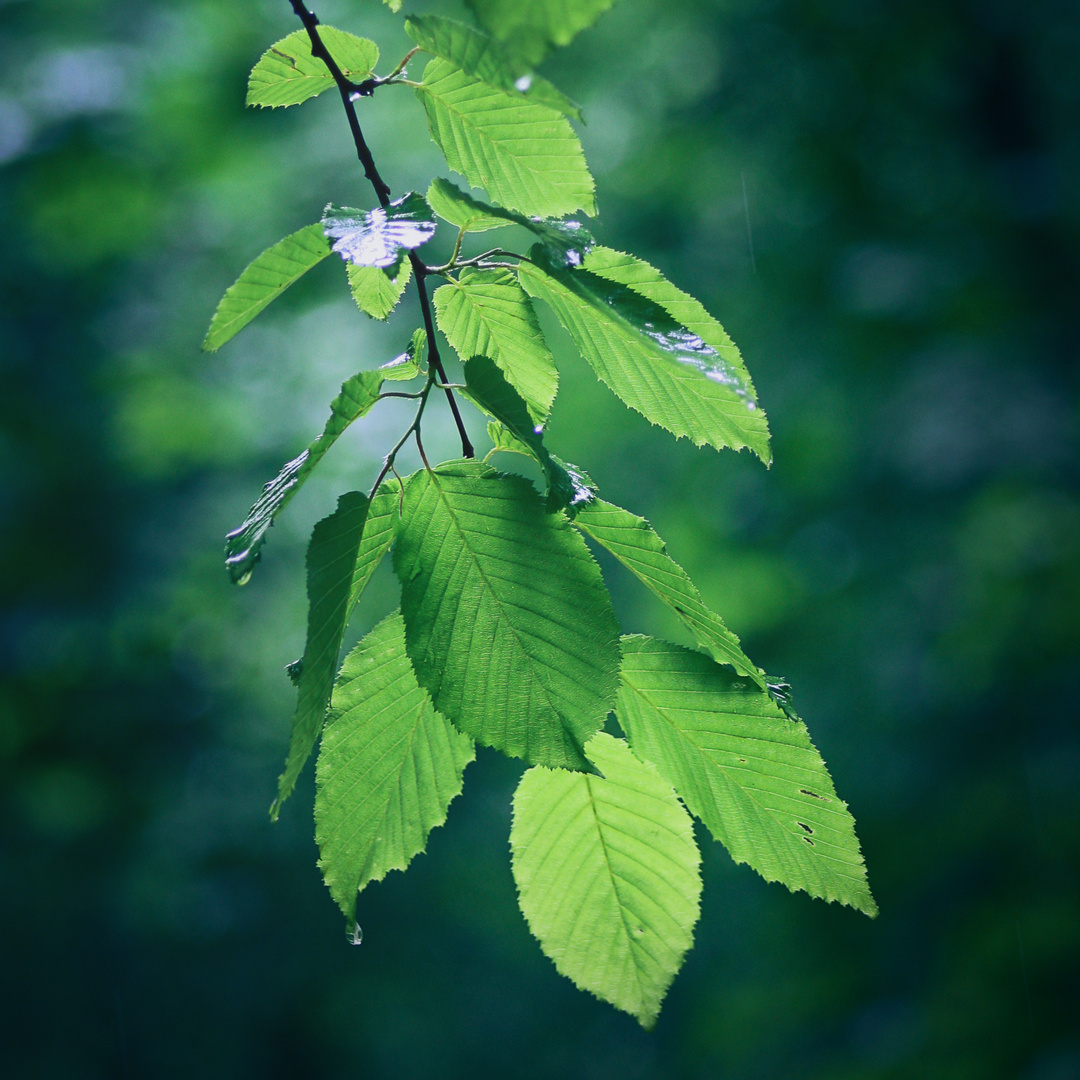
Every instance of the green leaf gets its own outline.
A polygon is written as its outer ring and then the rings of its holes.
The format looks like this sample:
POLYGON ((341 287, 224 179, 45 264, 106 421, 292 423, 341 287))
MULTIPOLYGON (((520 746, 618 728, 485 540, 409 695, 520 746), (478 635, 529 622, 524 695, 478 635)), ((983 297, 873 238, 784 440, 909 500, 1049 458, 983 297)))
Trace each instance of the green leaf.
POLYGON ((329 255, 330 248, 320 224, 316 223, 291 234, 267 249, 255 259, 225 293, 216 310, 202 346, 203 351, 216 351, 305 273, 329 255))
POLYGON ((514 797, 511 836, 512 864, 522 910, 544 953, 578 986, 636 1017, 645 1029, 653 1027, 663 998, 691 943, 701 895, 700 860, 689 816, 654 766, 636 759, 624 742, 600 732, 585 748, 602 776, 534 768, 524 774, 514 797))
POLYGON ((316 524, 307 552, 307 587, 309 602, 307 637, 303 658, 290 666, 290 674, 298 689, 298 699, 293 721, 291 741, 284 771, 279 779, 278 796, 271 808, 271 817, 276 821, 282 804, 289 797, 317 739, 330 702, 334 676, 345 627, 367 583, 391 545, 398 517, 401 493, 398 482, 383 483, 373 501, 357 491, 340 496, 336 512, 316 524))
POLYGON ((390 381, 408 381, 417 377, 424 372, 423 366, 426 355, 427 336, 424 328, 418 328, 414 333, 406 352, 378 369, 384 379, 390 381))
POLYGON ((457 279, 435 290, 434 300, 439 327, 463 361, 478 354, 488 357, 502 370, 510 384, 526 402, 535 424, 546 420, 557 391, 558 374, 553 357, 545 341, 530 300, 512 273, 505 269, 484 269, 464 268, 457 279))
POLYGON ((612 6, 615 0, 465 0, 480 23, 512 53, 533 64, 538 64, 552 47, 566 45, 582 30, 592 25, 602 13, 612 6))
POLYGON ((524 452, 538 463, 544 471, 549 485, 547 508, 550 512, 570 508, 574 510, 594 497, 594 490, 580 472, 572 473, 546 450, 542 436, 542 427, 536 424, 525 402, 509 383, 494 362, 486 356, 477 355, 465 362, 466 393, 470 400, 500 424, 521 445, 500 447, 524 452))
POLYGON ((478 80, 439 57, 428 63, 422 81, 416 92, 425 108, 432 138, 442 150, 451 169, 461 173, 472 186, 484 188, 494 202, 528 215, 559 217, 581 210, 595 215, 594 184, 586 166, 583 150, 567 119, 551 108, 509 95, 478 80))
POLYGON ((829 900, 836 900, 875 916, 877 909, 869 890, 852 816, 835 791, 823 761, 802 723, 788 719, 770 696, 697 652, 645 637, 623 638, 624 654, 617 714, 635 752, 654 763, 737 862, 747 863, 766 878, 829 900))
POLYGON ((748 399, 756 401, 756 393, 739 350, 722 326, 699 301, 670 283, 650 264, 634 256, 600 246, 590 249, 584 261, 585 269, 609 281, 629 287, 633 291, 663 308, 677 323, 689 330, 717 353, 729 376, 740 381, 748 399))
POLYGON ((424 850, 429 832, 444 822, 449 804, 461 791, 465 766, 475 757, 474 743, 435 711, 426 692, 419 687, 405 651, 404 624, 397 612, 381 622, 347 655, 337 680, 316 766, 315 830, 324 880, 348 920, 353 919, 357 895, 369 882, 382 880, 389 870, 405 870, 412 858, 424 850))
POLYGON ((578 266, 593 245, 593 236, 580 222, 572 220, 560 221, 548 218, 533 218, 483 202, 462 191, 450 181, 436 177, 429 188, 426 197, 429 204, 437 215, 466 232, 479 232, 510 225, 519 225, 533 232, 539 239, 551 261, 560 266, 578 266))
MULTIPOLYGON (((269 48, 256 64, 249 77, 246 103, 250 106, 274 107, 295 105, 334 87, 334 81, 323 61, 312 56, 310 38, 305 28, 292 33, 269 48)), ((371 76, 380 54, 375 43, 329 26, 320 25, 319 33, 328 50, 346 77, 352 82, 361 82, 371 76)))
POLYGON ((380 207, 370 211, 327 205, 321 222, 326 236, 335 241, 331 250, 339 253, 346 262, 361 266, 393 268, 396 277, 404 252, 419 247, 432 237, 436 229, 434 216, 424 197, 412 191, 384 209, 380 207))
MULTIPOLYGON (((579 467, 565 461, 556 455, 547 453, 556 475, 559 469, 566 474, 566 480, 560 479, 557 486, 552 484, 552 474, 548 473, 549 485, 549 509, 564 509, 568 517, 573 517, 579 507, 595 498, 598 488, 586 472, 579 467), (568 497, 563 494, 568 480, 570 493, 568 497), (561 501, 566 498, 565 507, 561 501)), ((544 469, 544 463, 531 444, 517 436, 505 425, 494 418, 487 424, 487 433, 494 446, 485 459, 495 452, 515 453, 532 459, 544 469)))
POLYGON ((246 584, 260 556, 267 532, 275 519, 293 497, 336 440, 350 424, 367 413, 377 401, 382 382, 387 376, 382 369, 357 373, 346 381, 331 404, 331 413, 322 433, 296 458, 286 464, 275 478, 269 482, 241 525, 226 536, 226 567, 235 584, 246 584))
POLYGON ((353 298, 361 311, 376 319, 385 320, 396 306, 402 296, 411 276, 411 261, 402 259, 396 275, 381 267, 347 264, 348 279, 353 298))
POLYGON ((554 266, 535 245, 530 255, 538 265, 523 263, 518 267, 520 280, 528 293, 545 301, 554 311, 596 373, 627 405, 678 437, 686 436, 699 446, 751 448, 767 465, 771 460, 767 422, 740 373, 709 344, 674 319, 665 308, 630 288, 582 269, 574 270, 554 266))
POLYGON ((394 549, 394 568, 401 583, 407 647, 421 685, 429 690, 436 708, 477 741, 533 763, 569 768, 589 768, 581 747, 603 722, 613 701, 619 663, 617 623, 598 568, 583 543, 562 515, 545 514, 539 495, 526 479, 501 475, 477 462, 462 462, 415 474, 407 485, 402 523, 394 549))
POLYGON ((579 106, 559 91, 549 82, 533 73, 529 64, 506 50, 489 36, 462 23, 438 15, 412 16, 406 17, 405 30, 421 49, 447 60, 467 74, 503 91, 547 106, 579 120, 583 119, 579 106))
POLYGON ((574 519, 574 524, 588 536, 608 550, 663 602, 674 611, 694 635, 698 642, 717 662, 734 666, 737 672, 752 679, 761 690, 768 689, 764 673, 752 663, 741 649, 738 637, 725 626, 722 620, 703 603, 699 593, 684 569, 668 555, 666 545, 646 520, 607 502, 596 500, 579 510, 574 519))
POLYGON ((530 220, 522 215, 483 202, 460 190, 455 184, 443 178, 434 178, 426 194, 426 198, 433 211, 444 220, 466 232, 480 232, 513 224, 528 225, 530 220))

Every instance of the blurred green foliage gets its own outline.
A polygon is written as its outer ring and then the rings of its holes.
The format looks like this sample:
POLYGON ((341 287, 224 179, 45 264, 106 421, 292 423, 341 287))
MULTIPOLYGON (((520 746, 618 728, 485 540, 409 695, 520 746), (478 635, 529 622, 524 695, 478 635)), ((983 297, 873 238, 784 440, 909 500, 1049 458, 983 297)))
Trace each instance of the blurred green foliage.
MULTIPOLYGON (((328 97, 289 114, 242 110, 246 73, 268 44, 294 29, 285 0, 10 0, 0 5, 0 761, 1 1063, 7 1077, 546 1077, 1069 1078, 1080 1074, 1080 747, 1075 718, 1080 679, 1080 498, 1077 470, 1080 15, 1068 0, 880 4, 871 0, 624 0, 543 69, 585 108, 584 147, 598 179, 602 242, 640 254, 706 302, 741 346, 774 430, 775 466, 677 444, 622 408, 564 345, 552 440, 615 500, 648 517, 760 664, 784 674, 857 820, 881 914, 876 923, 764 883, 702 835, 706 889, 696 944, 652 1035, 573 989, 540 954, 515 906, 507 853, 510 794, 520 767, 484 751, 425 857, 362 895, 363 947, 349 948, 313 861, 310 778, 274 827, 267 820, 293 695, 282 668, 303 646, 303 539, 340 490, 367 485, 401 416, 387 407, 346 435, 273 533, 256 582, 236 591, 221 568, 221 542, 267 478, 314 436, 343 377, 400 353, 409 332, 365 321, 328 262, 215 357, 198 352, 215 301, 248 259, 334 202, 369 202, 338 105, 328 97)), ((389 89, 363 107, 366 134, 396 195, 444 173, 412 93, 389 89)), ((378 41, 387 65, 410 48, 399 18, 373 0, 325 0, 320 17, 378 41)), ((623 626, 686 640, 628 579, 605 561, 623 626)), ((357 634, 395 603, 386 574, 366 598, 357 634)), ((430 454, 454 454, 450 426, 425 436, 430 454)))

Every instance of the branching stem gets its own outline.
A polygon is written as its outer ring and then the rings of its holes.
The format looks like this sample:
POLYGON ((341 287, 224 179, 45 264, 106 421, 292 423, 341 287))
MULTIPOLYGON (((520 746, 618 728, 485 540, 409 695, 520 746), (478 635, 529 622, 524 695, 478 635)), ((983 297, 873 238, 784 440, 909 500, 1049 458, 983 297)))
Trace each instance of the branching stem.
MULTIPOLYGON (((290 0, 293 9, 307 31, 311 44, 313 55, 325 63, 339 91, 353 138, 358 157, 382 207, 387 208, 390 202, 390 189, 379 174, 370 150, 364 138, 354 104, 354 95, 361 92, 361 88, 347 79, 325 45, 318 30, 319 20, 307 7, 303 0, 290 0)), ((426 284, 429 269, 414 251, 410 251, 409 257, 414 273, 428 340, 430 364, 438 375, 440 383, 447 384, 448 380, 439 355, 435 335, 435 329, 426 284)), ((445 391, 461 442, 463 458, 473 458, 475 452, 452 392, 448 387, 445 391)), ((411 53, 396 70, 402 70, 411 53)), ((386 476, 384 468, 379 483, 386 476)))

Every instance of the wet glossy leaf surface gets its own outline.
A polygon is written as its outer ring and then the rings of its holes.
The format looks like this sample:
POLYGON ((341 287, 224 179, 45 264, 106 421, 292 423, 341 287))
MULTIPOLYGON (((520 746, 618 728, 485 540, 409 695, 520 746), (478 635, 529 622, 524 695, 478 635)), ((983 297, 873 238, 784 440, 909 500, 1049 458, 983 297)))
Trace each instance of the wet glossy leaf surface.
POLYGON ((365 211, 352 208, 328 206, 324 212, 322 222, 326 236, 333 241, 332 250, 340 254, 346 262, 359 266, 390 268, 397 268, 405 252, 420 247, 434 235, 436 225, 433 213, 423 197, 415 193, 410 193, 386 207, 365 211))
POLYGON ((663 307, 625 285, 608 280, 586 270, 574 270, 555 265, 538 244, 531 251, 532 262, 519 265, 519 277, 527 292, 550 305, 598 376, 629 406, 677 436, 687 436, 697 445, 751 449, 767 463, 771 460, 767 423, 740 374, 717 350, 677 321, 663 307))

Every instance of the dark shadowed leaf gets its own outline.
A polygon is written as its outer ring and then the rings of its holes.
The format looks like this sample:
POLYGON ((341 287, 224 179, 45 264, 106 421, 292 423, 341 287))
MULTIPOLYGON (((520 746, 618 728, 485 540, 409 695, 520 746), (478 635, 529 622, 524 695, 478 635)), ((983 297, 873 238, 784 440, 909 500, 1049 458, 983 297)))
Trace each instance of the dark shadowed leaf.
POLYGON ((466 0, 479 22, 513 54, 532 64, 538 64, 553 46, 565 46, 582 30, 593 24, 601 14, 611 7, 615 0, 466 0))
POLYGON ((559 266, 579 266, 594 243, 592 235, 579 221, 532 217, 483 202, 462 191, 454 183, 438 177, 431 184, 426 196, 429 204, 437 215, 466 232, 478 232, 513 224, 521 226, 533 232, 539 239, 552 262, 559 266))
POLYGON ((536 424, 525 402, 508 382, 498 367, 486 356, 476 355, 464 364, 468 396, 479 408, 497 421, 521 447, 496 443, 496 448, 523 451, 538 462, 545 472, 549 486, 547 507, 550 512, 565 509, 574 511, 594 497, 594 489, 587 485, 579 472, 571 473, 549 453, 544 444, 542 427, 536 424))
POLYGON ((306 645, 296 680, 298 694, 289 752, 276 799, 270 810, 275 820, 283 803, 290 795, 319 735, 330 700, 343 634, 356 603, 392 541, 400 503, 400 486, 395 480, 382 485, 371 503, 363 493, 351 492, 340 497, 336 512, 316 524, 307 552, 307 588, 309 603, 306 645))

